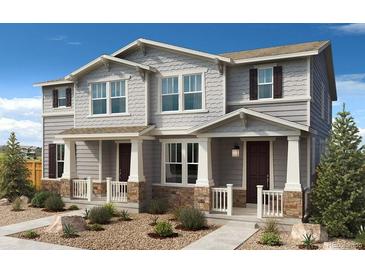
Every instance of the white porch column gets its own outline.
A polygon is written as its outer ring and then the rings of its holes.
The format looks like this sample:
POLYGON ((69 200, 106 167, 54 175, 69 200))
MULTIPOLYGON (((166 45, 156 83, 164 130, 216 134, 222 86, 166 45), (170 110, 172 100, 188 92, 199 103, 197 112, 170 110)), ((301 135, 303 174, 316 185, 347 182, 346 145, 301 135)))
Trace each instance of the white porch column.
POLYGON ((205 138, 200 141, 199 142, 199 156, 198 177, 196 182, 196 186, 201 186, 206 187, 214 185, 214 182, 212 176, 212 171, 211 150, 211 138, 205 138))
POLYGON ((64 156, 64 171, 62 175, 62 178, 65 179, 70 179, 75 178, 75 141, 67 140, 65 140, 64 145, 65 143, 64 149, 65 147, 64 156))
POLYGON ((128 179, 128 182, 145 182, 145 179, 143 169, 143 152, 142 148, 143 140, 131 140, 131 154, 130 171, 130 175, 128 179))
POLYGON ((286 183, 284 189, 284 191, 298 191, 298 192, 302 191, 301 185, 300 182, 300 164, 299 143, 300 137, 298 136, 289 136, 287 137, 288 143, 287 166, 287 178, 286 183))
POLYGON ((111 201, 112 192, 111 187, 111 182, 112 178, 111 177, 107 177, 106 179, 107 191, 107 203, 110 203, 111 201))

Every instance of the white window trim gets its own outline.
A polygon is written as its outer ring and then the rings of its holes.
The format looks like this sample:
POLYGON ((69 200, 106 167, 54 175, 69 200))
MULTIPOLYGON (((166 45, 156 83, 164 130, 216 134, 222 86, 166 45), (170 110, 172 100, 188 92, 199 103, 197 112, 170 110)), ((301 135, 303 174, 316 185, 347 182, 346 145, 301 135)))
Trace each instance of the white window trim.
POLYGON ((257 68, 257 100, 270 100, 274 99, 274 75, 273 66, 265 66, 257 68), (259 83, 259 71, 261 70, 265 70, 267 69, 271 69, 272 73, 272 79, 270 84, 270 82, 266 83, 259 83), (271 84, 272 88, 271 93, 271 97, 265 98, 260 98, 260 91, 259 86, 262 85, 268 85, 271 84))
POLYGON ((62 89, 63 90, 65 91, 65 97, 60 97, 60 91, 62 90, 60 89, 57 90, 57 97, 58 95, 57 102, 57 109, 63 109, 70 108, 72 107, 68 107, 67 104, 67 91, 66 91, 68 87, 62 89), (60 100, 61 99, 65 99, 65 103, 66 102, 64 106, 60 106, 59 102, 60 100))
POLYGON ((89 113, 88 118, 116 117, 121 116, 128 116, 132 115, 128 112, 128 93, 129 95, 128 88, 128 79, 122 78, 122 79, 107 81, 100 81, 90 82, 88 83, 89 93, 89 113), (111 113, 111 87, 110 83, 113 82, 117 82, 120 81, 125 81, 125 88, 126 108, 126 112, 118 113, 111 113), (106 109, 107 109, 105 114, 93 114, 93 105, 92 103, 94 99, 92 97, 92 84, 99 84, 101 83, 106 83, 106 109))
MULTIPOLYGON (((198 143, 198 146, 200 146, 200 142, 204 139, 198 138, 193 138, 195 139, 187 138, 185 139, 162 139, 160 140, 161 144, 161 154, 162 152, 161 159, 161 185, 167 186, 178 187, 196 187, 196 184, 188 183, 187 180, 187 144, 190 143, 198 143), (166 175, 165 171, 166 163, 165 159, 166 155, 166 144, 168 144, 169 143, 181 143, 181 150, 182 148, 181 154, 182 160, 181 158, 182 170, 182 183, 172 183, 166 182, 166 175)), ((199 158, 198 160, 198 170, 199 168, 199 158)))
POLYGON ((179 111, 181 108, 181 82, 180 75, 176 74, 177 75, 171 75, 159 77, 158 82, 158 90, 159 96, 158 105, 160 113, 174 113, 179 112, 179 111), (163 79, 171 78, 175 78, 176 76, 178 79, 178 91, 177 93, 167 94, 162 94, 162 83, 163 79), (162 97, 168 95, 178 95, 178 110, 167 111, 163 111, 162 108, 162 97))
MULTIPOLYGON (((192 73, 188 74, 183 74, 182 76, 182 83, 181 87, 182 91, 182 108, 184 112, 195 111, 200 111, 205 110, 205 91, 204 93, 205 87, 205 74, 203 73, 192 73), (184 80, 183 78, 186 76, 193 76, 201 74, 201 91, 197 91, 187 92, 185 93, 184 88, 185 88, 184 84, 184 80), (185 110, 185 94, 193 94, 197 94, 197 93, 201 94, 202 98, 202 104, 200 109, 195 109, 185 110)), ((189 83, 190 85, 190 81, 189 79, 189 83)))
MULTIPOLYGON (((63 160, 58 160, 58 147, 61 145, 66 146, 63 144, 65 143, 56 143, 56 179, 61 179, 62 177, 62 173, 60 178, 58 175, 58 163, 60 162, 64 163, 64 161, 65 155, 63 155, 63 160)), ((65 148, 64 146, 63 152, 64 151, 65 154, 65 148)))
POLYGON ((108 113, 108 115, 113 116, 124 114, 128 114, 128 100, 127 85, 127 81, 123 79, 124 80, 119 80, 109 81, 109 89, 110 87, 109 93, 110 91, 109 96, 110 94, 108 102, 110 106, 109 105, 110 113, 108 113), (112 99, 114 98, 125 98, 125 112, 113 113, 112 112, 112 99), (118 96, 112 97, 111 94, 111 83, 120 82, 121 82, 124 81, 124 86, 125 84, 124 90, 125 92, 124 96, 118 96))
POLYGON ((155 115, 174 114, 200 113, 204 113, 208 112, 206 108, 206 87, 205 82, 207 69, 192 69, 190 70, 185 70, 170 72, 161 73, 158 79, 158 111, 155 115), (202 81, 201 86, 202 92, 201 90, 202 96, 202 109, 184 110, 184 95, 183 80, 183 76, 192 75, 196 74, 201 74, 202 81), (176 111, 162 111, 162 79, 170 77, 178 77, 178 83, 179 105, 179 109, 176 111))

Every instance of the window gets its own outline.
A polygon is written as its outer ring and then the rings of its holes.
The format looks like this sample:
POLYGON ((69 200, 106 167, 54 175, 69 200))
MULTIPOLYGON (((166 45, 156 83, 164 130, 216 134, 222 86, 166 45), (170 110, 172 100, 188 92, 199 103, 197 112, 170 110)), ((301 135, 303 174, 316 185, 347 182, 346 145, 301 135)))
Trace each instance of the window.
POLYGON ((106 114, 107 112, 107 103, 106 88, 106 84, 105 82, 103 83, 93 83, 92 86, 92 113, 95 114, 106 114))
POLYGON ((179 109, 179 94, 178 81, 178 77, 170 77, 168 78, 163 78, 162 81, 162 111, 178 111, 179 109))
POLYGON ((185 75, 183 76, 184 96, 184 108, 185 110, 189 110, 202 109, 202 74, 195 74, 193 75, 185 75))
POLYGON ((165 178, 166 183, 182 183, 182 155, 181 151, 182 145, 181 143, 167 143, 165 148, 165 178))
POLYGON ((126 102, 125 85, 125 81, 119 81, 115 82, 111 82, 110 84, 111 88, 111 113, 125 113, 126 111, 126 102))
POLYGON ((199 144, 197 143, 188 143, 187 146, 187 156, 188 154, 187 161, 187 183, 190 184, 195 184, 197 179, 198 173, 198 165, 199 153, 198 155, 199 149, 199 144))
POLYGON ((272 98, 273 96, 273 68, 266 68, 264 69, 258 69, 258 99, 263 99, 272 98))
POLYGON ((67 102, 66 97, 66 89, 62 89, 64 90, 58 90, 58 107, 66 107, 67 102))
POLYGON ((56 169, 57 178, 61 178, 63 174, 64 168, 64 144, 57 144, 56 157, 56 169))

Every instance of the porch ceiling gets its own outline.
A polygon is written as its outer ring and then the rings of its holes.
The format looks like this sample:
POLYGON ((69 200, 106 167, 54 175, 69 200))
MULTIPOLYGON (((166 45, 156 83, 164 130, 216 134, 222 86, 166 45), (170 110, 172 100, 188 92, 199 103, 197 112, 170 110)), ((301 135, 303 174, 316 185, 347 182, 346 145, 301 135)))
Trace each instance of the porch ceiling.
POLYGON ((156 126, 152 125, 149 125, 147 126, 135 126, 113 127, 107 127, 85 128, 70 128, 61 132, 60 134, 56 135, 56 138, 63 139, 78 139, 82 138, 86 139, 101 138, 99 139, 108 138, 122 138, 135 137, 142 136, 151 130, 156 126))

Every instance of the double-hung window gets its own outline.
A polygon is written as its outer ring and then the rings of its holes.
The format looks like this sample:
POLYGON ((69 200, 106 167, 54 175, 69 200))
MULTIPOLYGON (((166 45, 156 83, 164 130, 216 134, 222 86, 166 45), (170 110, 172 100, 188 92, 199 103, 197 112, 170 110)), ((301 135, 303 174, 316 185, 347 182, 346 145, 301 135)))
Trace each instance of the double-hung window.
POLYGON ((164 174, 161 176, 165 179, 163 183, 170 184, 180 184, 184 185, 195 184, 198 177, 199 153, 199 144, 197 143, 186 141, 177 141, 179 142, 167 143, 163 143, 164 149, 164 155, 162 164, 164 165, 164 174))
POLYGON ((166 170, 165 177, 166 183, 182 183, 182 144, 180 143, 167 143, 165 148, 165 172, 166 170))
POLYGON ((179 109, 179 92, 178 81, 178 77, 168 77, 162 79, 162 111, 178 111, 179 109))
POLYGON ((111 113, 125 113, 126 111, 126 99, 125 86, 125 82, 124 80, 122 81, 118 81, 112 82, 110 83, 111 93, 111 113))
POLYGON ((191 110, 202 109, 202 98, 203 94, 202 87, 202 74, 194 74, 192 75, 185 75, 183 76, 184 104, 184 110, 191 110))
POLYGON ((263 69, 258 69, 258 99, 262 99, 273 98, 273 68, 261 68, 263 69))
POLYGON ((197 143, 187 143, 187 183, 190 184, 195 184, 197 179, 198 174, 198 170, 199 148, 199 144, 197 143))
POLYGON ((66 107, 67 102, 66 97, 66 89, 61 89, 59 90, 58 91, 58 107, 66 107))
POLYGON ((57 144, 56 151, 56 169, 57 178, 61 178, 63 174, 64 170, 64 150, 65 152, 64 144, 57 144))
POLYGON ((100 83, 94 83, 90 86, 92 86, 92 114, 96 115, 99 114, 106 114, 107 112, 107 99, 106 84, 107 83, 104 82, 100 83))

